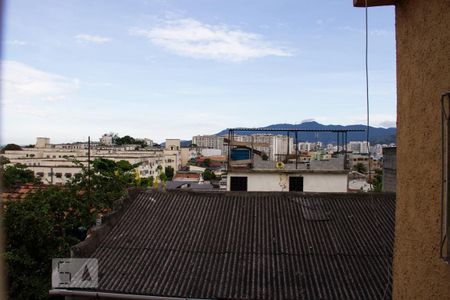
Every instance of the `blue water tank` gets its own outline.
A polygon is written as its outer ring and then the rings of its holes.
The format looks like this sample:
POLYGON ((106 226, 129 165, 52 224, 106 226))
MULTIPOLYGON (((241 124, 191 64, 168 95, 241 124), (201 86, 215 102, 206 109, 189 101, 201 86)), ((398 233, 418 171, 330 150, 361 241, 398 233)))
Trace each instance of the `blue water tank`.
POLYGON ((243 148, 236 148, 231 150, 231 160, 247 160, 251 158, 251 152, 249 149, 243 148))

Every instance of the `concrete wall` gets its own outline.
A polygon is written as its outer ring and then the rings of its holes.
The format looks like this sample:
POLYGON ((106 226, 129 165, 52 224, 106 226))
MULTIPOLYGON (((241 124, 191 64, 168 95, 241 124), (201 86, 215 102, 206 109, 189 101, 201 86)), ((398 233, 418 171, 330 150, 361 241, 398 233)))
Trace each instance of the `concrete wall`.
POLYGON ((222 150, 220 149, 211 149, 203 148, 205 149, 201 149, 201 155, 208 157, 211 156, 221 156, 222 154, 222 150))
POLYGON ((393 271, 394 281, 393 294, 395 299, 450 299, 450 266, 439 259, 440 250, 440 232, 441 162, 440 158, 441 136, 441 124, 440 97, 442 93, 450 89, 450 0, 398 0, 396 7, 397 62, 397 88, 398 100, 397 104, 398 120, 397 143, 397 189, 396 234, 393 271))
POLYGON ((382 177, 383 186, 382 188, 384 192, 396 192, 396 147, 390 147, 388 148, 383 148, 383 179, 382 177))
POLYGON ((303 176, 304 180, 304 192, 347 192, 347 174, 343 173, 341 174, 309 173, 298 174, 284 173, 249 173, 241 172, 243 173, 234 172, 228 174, 227 181, 227 190, 230 191, 230 176, 240 176, 247 177, 248 182, 247 184, 248 191, 289 191, 289 176, 303 176))

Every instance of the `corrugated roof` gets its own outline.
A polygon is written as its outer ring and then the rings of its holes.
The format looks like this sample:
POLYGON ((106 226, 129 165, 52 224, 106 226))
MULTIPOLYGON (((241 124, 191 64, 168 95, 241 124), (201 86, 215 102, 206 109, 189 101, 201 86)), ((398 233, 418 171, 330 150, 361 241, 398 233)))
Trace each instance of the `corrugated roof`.
POLYGON ((391 268, 394 234, 395 194, 328 194, 268 193, 144 192, 136 197, 92 255, 99 260, 99 291, 119 293, 199 298, 232 299, 384 299, 391 299, 391 268))

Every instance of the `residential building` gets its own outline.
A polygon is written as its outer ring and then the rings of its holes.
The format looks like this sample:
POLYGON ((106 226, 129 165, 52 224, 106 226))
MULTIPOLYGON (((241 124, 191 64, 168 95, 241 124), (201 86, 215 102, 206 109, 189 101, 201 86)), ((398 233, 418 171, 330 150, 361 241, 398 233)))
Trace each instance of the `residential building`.
MULTIPOLYGON (((46 138, 38 138, 35 148, 23 148, 23 150, 7 150, 3 155, 9 159, 12 164, 20 163, 25 165, 39 177, 43 183, 52 184, 63 184, 82 170, 82 165, 86 166, 88 162, 88 148, 87 143, 61 144, 50 144, 50 139, 46 138), (80 165, 74 162, 76 160, 80 165)), ((98 158, 106 158, 116 161, 125 160, 133 164, 139 163, 138 171, 141 177, 145 177, 156 176, 158 166, 166 167, 170 165, 174 168, 175 172, 179 169, 180 163, 180 158, 179 151, 169 151, 155 148, 151 148, 135 150, 135 145, 131 146, 124 145, 119 147, 93 147, 90 152, 91 160, 98 158)))
POLYGON ((46 148, 50 147, 50 139, 45 137, 37 137, 37 141, 35 145, 35 148, 46 148))
POLYGON ((302 156, 292 158, 288 159, 284 163, 271 161, 262 159, 261 151, 244 146, 237 146, 231 150, 227 179, 227 191, 239 191, 260 192, 276 191, 285 192, 291 191, 312 192, 347 192, 348 184, 348 180, 347 176, 348 172, 344 167, 344 156, 335 157, 328 160, 310 160, 305 164, 301 163, 302 156))
POLYGON ((347 151, 358 154, 367 154, 369 153, 370 143, 369 141, 369 148, 366 141, 350 141, 347 145, 347 151))
POLYGON ((308 192, 347 192, 348 182, 347 176, 348 172, 344 170, 279 170, 275 169, 269 170, 256 170, 239 170, 228 171, 227 188, 228 191, 237 191, 272 192, 276 191, 281 192, 295 191, 308 192))
POLYGON ((187 166, 189 161, 190 161, 200 155, 199 154, 197 150, 197 148, 181 148, 180 151, 180 155, 181 165, 182 167, 187 166))
POLYGON ((221 154, 219 155, 227 155, 227 147, 225 144, 225 136, 211 135, 198 135, 192 137, 192 144, 195 144, 197 148, 204 149, 217 149, 221 150, 221 154))
POLYGON ((181 165, 181 143, 180 139, 166 139, 164 151, 163 150, 164 156, 164 165, 165 167, 169 166, 173 168, 175 172, 175 173, 180 169, 181 165))
POLYGON ((201 155, 206 157, 215 156, 221 156, 222 154, 222 150, 220 149, 204 148, 200 150, 201 155))
POLYGON ((113 136, 109 134, 104 134, 100 139, 100 143, 103 145, 108 146, 112 146, 113 144, 113 136))

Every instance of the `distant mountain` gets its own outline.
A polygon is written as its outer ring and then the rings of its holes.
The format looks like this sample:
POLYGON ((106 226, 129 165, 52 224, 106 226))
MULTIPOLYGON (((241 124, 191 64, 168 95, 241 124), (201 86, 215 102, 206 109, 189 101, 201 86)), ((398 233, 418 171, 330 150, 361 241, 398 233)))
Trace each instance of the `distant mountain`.
MULTIPOLYGON (((180 140, 180 146, 184 148, 185 147, 189 147, 190 144, 191 146, 192 141, 190 140, 180 140)), ((161 147, 165 147, 165 142, 163 142, 159 144, 161 147)))
MULTIPOLYGON (((291 129, 314 130, 340 130, 344 129, 351 130, 366 130, 366 125, 349 125, 345 126, 339 125, 324 125, 313 121, 311 122, 306 122, 299 124, 275 124, 260 128, 267 129, 291 129)), ((387 144, 396 142, 396 128, 386 128, 370 127, 369 131, 371 144, 387 144)), ((319 141, 325 143, 336 143, 336 134, 329 132, 321 132, 317 133, 311 132, 299 132, 298 137, 299 141, 307 141, 312 142, 319 141)), ((348 141, 362 141, 366 140, 366 132, 348 132, 348 141)), ((236 133, 238 134, 247 135, 255 133, 264 133, 259 131, 247 131, 236 133)), ((224 129, 216 135, 224 135, 228 134, 228 129, 224 129)), ((280 130, 279 134, 286 135, 286 132, 281 132, 280 130)))

